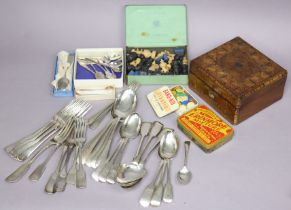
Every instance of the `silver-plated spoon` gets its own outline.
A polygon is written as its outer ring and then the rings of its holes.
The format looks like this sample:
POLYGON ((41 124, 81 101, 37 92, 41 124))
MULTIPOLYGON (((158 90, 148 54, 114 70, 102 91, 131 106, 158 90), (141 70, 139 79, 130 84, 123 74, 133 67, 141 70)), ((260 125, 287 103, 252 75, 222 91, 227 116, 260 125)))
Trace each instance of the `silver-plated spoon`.
POLYGON ((73 61, 65 70, 64 74, 59 80, 58 78, 57 85, 57 90, 65 91, 68 87, 70 83, 70 81, 67 77, 67 73, 70 68, 71 70, 71 68, 73 64, 73 61))
POLYGON ((192 175, 191 171, 188 170, 187 166, 188 160, 188 156, 190 144, 190 141, 186 141, 184 142, 185 152, 184 165, 181 170, 177 173, 177 179, 178 183, 183 184, 183 185, 187 184, 191 181, 192 177, 192 175))
POLYGON ((149 207, 151 203, 151 199, 153 195, 155 188, 156 185, 159 184, 160 181, 164 173, 165 168, 165 164, 164 161, 161 161, 157 174, 150 184, 148 185, 147 186, 144 190, 139 201, 140 205, 144 207, 149 207))
POLYGON ((94 68, 94 71, 88 67, 86 63, 84 61, 78 60, 79 65, 81 66, 86 70, 94 75, 95 79, 105 79, 105 77, 103 73, 98 71, 98 70, 95 69, 94 65, 90 65, 94 68))
MULTIPOLYGON (((151 201, 151 205, 154 206, 159 206, 161 202, 162 198, 164 200, 163 201, 168 203, 172 202, 173 198, 173 188, 171 183, 170 174, 170 160, 174 157, 175 157, 178 151, 179 145, 178 139, 176 135, 175 134, 173 129, 166 128, 166 130, 164 134, 160 140, 160 144, 159 153, 160 157, 166 162, 167 166, 167 181, 165 186, 164 188, 163 183, 162 181, 155 186, 155 190, 152 197, 151 201)), ((162 179, 163 180, 164 176, 162 179)))
POLYGON ((150 150, 143 160, 140 161, 142 162, 136 163, 138 162, 133 162, 130 164, 129 165, 123 164, 120 168, 118 172, 119 174, 117 177, 117 181, 121 187, 126 188, 132 187, 133 186, 140 182, 146 174, 147 172, 144 166, 146 160, 153 151, 159 146, 159 142, 157 142, 150 150))
POLYGON ((128 187, 132 186, 138 182, 145 176, 147 171, 146 170, 144 166, 146 160, 154 149, 156 148, 156 145, 153 147, 143 160, 141 160, 145 152, 148 148, 153 139, 160 133, 163 127, 163 124, 157 121, 154 121, 148 136, 148 140, 142 151, 140 151, 142 145, 141 141, 137 151, 137 152, 132 162, 128 164, 123 164, 120 169, 117 177, 117 181, 122 187, 124 186, 128 187))
POLYGON ((119 122, 123 120, 136 109, 137 101, 136 91, 138 86, 134 85, 129 88, 124 90, 120 93, 118 95, 114 102, 111 113, 114 118, 99 133, 105 134, 99 136, 93 141, 94 145, 94 149, 87 153, 85 159, 88 166, 95 168, 103 161, 105 161, 107 158, 111 143, 112 139, 119 122))
POLYGON ((130 139, 133 139, 138 136, 141 126, 141 120, 140 116, 136 113, 131 113, 125 120, 122 125, 120 129, 120 134, 121 138, 119 144, 115 150, 109 158, 96 170, 92 173, 92 177, 97 181, 106 182, 107 178, 107 177, 110 172, 113 168, 116 172, 111 172, 115 174, 109 176, 114 180, 117 174, 117 171, 116 167, 120 164, 116 164, 115 156, 116 157, 120 157, 119 161, 121 161, 122 155, 127 144, 130 139), (117 155, 120 154, 120 156, 117 155))

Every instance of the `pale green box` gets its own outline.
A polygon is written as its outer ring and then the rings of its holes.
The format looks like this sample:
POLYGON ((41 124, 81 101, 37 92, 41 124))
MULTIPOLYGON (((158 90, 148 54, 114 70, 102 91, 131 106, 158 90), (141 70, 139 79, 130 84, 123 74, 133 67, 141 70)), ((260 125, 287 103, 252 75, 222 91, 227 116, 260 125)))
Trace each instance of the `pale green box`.
MULTIPOLYGON (((187 14, 186 5, 129 5, 125 7, 126 27, 126 47, 129 48, 133 47, 138 48, 173 47, 185 47, 187 53, 187 14)), ((127 82, 129 83, 135 81, 141 84, 188 84, 188 75, 127 75, 127 82)))

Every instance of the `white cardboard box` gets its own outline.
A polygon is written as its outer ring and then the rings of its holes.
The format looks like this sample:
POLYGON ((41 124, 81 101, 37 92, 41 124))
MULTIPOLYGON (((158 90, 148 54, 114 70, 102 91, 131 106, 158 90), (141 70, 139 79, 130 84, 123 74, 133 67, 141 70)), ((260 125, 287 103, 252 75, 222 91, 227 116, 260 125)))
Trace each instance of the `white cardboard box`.
POLYGON ((78 98, 87 98, 91 100, 115 99, 115 88, 123 88, 124 70, 124 62, 123 48, 80 48, 75 50, 75 55, 74 76, 74 80, 75 96, 78 98), (112 54, 120 54, 122 62, 121 74, 120 78, 110 79, 77 79, 78 63, 78 58, 85 57, 92 58, 105 56, 112 54))

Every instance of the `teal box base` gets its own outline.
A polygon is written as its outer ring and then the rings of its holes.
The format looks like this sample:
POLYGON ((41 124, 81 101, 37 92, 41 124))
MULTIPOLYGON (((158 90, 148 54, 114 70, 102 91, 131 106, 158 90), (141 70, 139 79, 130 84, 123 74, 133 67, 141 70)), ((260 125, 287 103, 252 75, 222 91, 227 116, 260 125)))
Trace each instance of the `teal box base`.
POLYGON ((132 76, 128 75, 127 78, 127 83, 129 84, 132 82, 136 82, 143 85, 150 85, 165 84, 163 85, 172 84, 174 85, 179 84, 184 85, 188 85, 188 75, 160 75, 142 76, 132 76))

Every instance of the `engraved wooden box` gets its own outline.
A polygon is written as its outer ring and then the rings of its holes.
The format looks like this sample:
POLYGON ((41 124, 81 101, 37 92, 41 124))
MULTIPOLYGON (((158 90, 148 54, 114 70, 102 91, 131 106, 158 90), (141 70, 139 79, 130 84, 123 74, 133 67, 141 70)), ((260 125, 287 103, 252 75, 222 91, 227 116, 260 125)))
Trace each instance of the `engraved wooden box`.
POLYGON ((282 98, 287 75, 287 71, 238 36, 216 48, 192 60, 190 65, 189 80, 189 87, 213 107, 232 124, 238 124, 278 100, 282 98))

